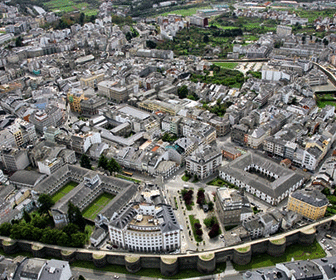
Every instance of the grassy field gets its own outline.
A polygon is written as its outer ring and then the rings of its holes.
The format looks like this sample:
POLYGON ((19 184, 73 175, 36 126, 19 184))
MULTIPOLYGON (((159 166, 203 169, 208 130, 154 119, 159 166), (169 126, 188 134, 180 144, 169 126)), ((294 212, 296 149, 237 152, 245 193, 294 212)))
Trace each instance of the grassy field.
POLYGON ((234 185, 228 182, 227 182, 219 177, 218 177, 216 178, 211 181, 207 183, 207 185, 211 185, 221 187, 225 187, 238 189, 239 188, 234 185))
POLYGON ((295 261, 296 260, 305 260, 310 259, 321 258, 326 256, 326 254, 322 248, 315 239, 313 244, 309 246, 304 246, 297 244, 289 246, 286 250, 284 255, 279 257, 273 257, 266 254, 262 254, 254 255, 250 263, 246 265, 239 265, 233 264, 235 269, 240 271, 245 270, 249 270, 262 267, 266 267, 275 265, 277 263, 281 263, 291 261, 293 257, 295 261))
POLYGON ((197 235, 196 232, 195 223, 201 224, 200 223, 199 219, 196 219, 194 215, 189 215, 190 225, 191 223, 192 230, 194 237, 195 241, 197 242, 201 242, 203 240, 202 236, 197 235))
POLYGON ((55 202, 55 203, 68 193, 78 185, 78 183, 71 181, 70 182, 63 186, 59 191, 55 193, 52 197, 53 202, 55 202))
POLYGON ((323 108, 327 105, 331 105, 336 107, 336 98, 331 94, 322 94, 320 95, 316 95, 316 103, 319 108, 323 108))
POLYGON ((166 16, 169 14, 175 14, 185 16, 191 16, 197 13, 197 10, 204 9, 209 9, 212 7, 208 6, 203 6, 205 7, 197 7, 191 8, 179 9, 164 13, 163 13, 159 15, 166 16))
POLYGON ((329 17, 333 17, 334 13, 335 15, 335 10, 333 9, 328 9, 326 10, 320 10, 322 11, 316 10, 298 10, 294 11, 301 17, 304 18, 308 18, 309 23, 310 22, 312 22, 316 19, 321 16, 322 18, 329 17))
MULTIPOLYGON (((175 275, 170 277, 164 276, 160 273, 160 269, 147 269, 143 268, 138 272, 131 275, 137 276, 150 277, 164 279, 181 279, 197 277, 214 274, 213 273, 207 274, 203 274, 199 272, 195 269, 196 270, 184 270, 180 271, 175 275)), ((129 274, 129 273, 124 266, 116 265, 108 265, 98 269, 101 271, 105 271, 125 274, 129 274)), ((98 270, 92 262, 84 261, 76 261, 70 265, 76 267, 81 267, 91 269, 98 270)), ((215 273, 219 273, 224 272, 226 267, 226 262, 221 264, 217 264, 215 273)))
POLYGON ((114 195, 106 193, 104 193, 93 201, 83 212, 83 217, 87 218, 88 219, 94 220, 98 213, 114 198, 114 195))
POLYGON ((120 174, 116 174, 115 177, 130 181, 134 182, 135 183, 141 183, 141 180, 139 180, 126 176, 120 174))
POLYGON ((221 67, 229 69, 235 69, 238 65, 238 63, 232 62, 215 62, 214 64, 221 67))
POLYGON ((77 11, 84 12, 87 16, 96 15, 98 11, 97 8, 93 7, 88 3, 79 1, 75 1, 69 0, 70 1, 58 0, 52 0, 47 2, 46 3, 45 1, 44 6, 50 10, 56 12, 66 12, 64 13, 75 11, 77 11))

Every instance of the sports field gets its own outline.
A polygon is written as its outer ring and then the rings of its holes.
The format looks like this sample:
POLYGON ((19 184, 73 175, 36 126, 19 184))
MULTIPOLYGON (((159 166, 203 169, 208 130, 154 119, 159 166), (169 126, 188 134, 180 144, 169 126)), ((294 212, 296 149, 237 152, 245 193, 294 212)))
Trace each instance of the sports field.
POLYGON ((78 185, 78 183, 71 181, 65 185, 58 191, 52 196, 52 199, 54 203, 55 203, 68 193, 78 185))
POLYGON ((99 212, 114 198, 114 195, 106 193, 104 193, 97 198, 82 212, 83 216, 84 217, 88 219, 94 220, 99 212))

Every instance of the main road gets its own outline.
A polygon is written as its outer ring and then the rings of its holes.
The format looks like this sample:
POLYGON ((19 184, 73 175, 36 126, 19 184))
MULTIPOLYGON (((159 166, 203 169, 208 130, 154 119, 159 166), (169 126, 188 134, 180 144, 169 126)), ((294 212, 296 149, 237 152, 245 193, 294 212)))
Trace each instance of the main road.
MULTIPOLYGON (((87 280, 109 280, 116 279, 115 276, 119 277, 118 279, 121 280, 136 280, 141 279, 145 280, 147 279, 151 280, 158 279, 162 279, 160 278, 154 278, 145 276, 141 276, 128 274, 123 274, 104 271, 89 269, 77 267, 71 267, 71 269, 75 278, 80 276, 81 274, 87 280)), ((197 277, 191 278, 186 278, 184 279, 206 280, 217 280, 221 279, 230 280, 242 280, 243 278, 241 274, 238 274, 228 275, 224 273, 220 273, 222 274, 217 274, 197 277)))

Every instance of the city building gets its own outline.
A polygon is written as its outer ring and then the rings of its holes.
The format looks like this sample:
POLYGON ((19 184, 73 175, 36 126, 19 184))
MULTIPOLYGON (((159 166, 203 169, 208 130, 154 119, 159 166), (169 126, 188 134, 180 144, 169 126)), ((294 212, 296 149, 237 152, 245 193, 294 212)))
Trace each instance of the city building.
POLYGON ((58 127, 62 125, 64 120, 63 111, 59 108, 53 105, 48 105, 44 111, 39 111, 32 113, 29 117, 29 122, 30 122, 35 125, 36 130, 41 133, 47 128, 51 126, 56 127, 58 127))
POLYGON ((90 170, 72 165, 65 165, 39 183, 33 190, 38 194, 44 193, 46 194, 53 195, 69 182, 74 182, 79 184, 58 201, 51 209, 51 213, 56 227, 62 227, 68 224, 69 220, 67 214, 69 201, 70 202, 77 206, 82 212, 98 197, 105 193, 111 194, 115 196, 98 214, 97 220, 95 221, 97 226, 107 226, 113 215, 113 213, 117 212, 132 199, 135 194, 137 189, 136 185, 129 181, 107 176, 90 170))
POLYGON ((83 99, 80 101, 81 113, 84 116, 92 116, 98 114, 98 109, 102 107, 102 106, 106 104, 106 99, 103 98, 93 97, 88 99, 83 99))
POLYGON ((250 204, 248 200, 244 195, 243 191, 238 191, 234 189, 228 188, 218 188, 216 192, 216 208, 218 212, 218 216, 220 220, 223 225, 235 225, 239 224, 244 220, 253 215, 253 212, 251 208, 250 204))
POLYGON ((71 88, 68 93, 67 95, 67 99, 70 105, 70 107, 71 111, 79 113, 81 113, 81 101, 86 99, 84 93, 82 89, 76 88, 71 88))
POLYGON ((100 73, 100 74, 85 76, 80 79, 80 83, 82 88, 88 87, 95 88, 97 87, 98 83, 104 80, 105 73, 100 73))
POLYGON ((7 278, 5 279, 22 280, 30 279, 43 280, 69 280, 73 277, 69 263, 66 261, 52 259, 50 260, 46 260, 38 258, 25 258, 20 262, 16 264, 15 272, 13 276, 7 275, 11 278, 7 278))
POLYGON ((115 81, 103 81, 99 83, 98 84, 98 91, 109 99, 110 99, 118 103, 121 103, 127 100, 129 96, 129 91, 126 86, 122 86, 119 82, 115 81))
POLYGON ((240 188, 245 188, 246 191, 250 193, 272 205, 276 205, 284 199, 289 196, 289 194, 299 188, 304 182, 304 177, 298 174, 294 171, 283 167, 273 162, 254 153, 248 152, 229 163, 219 168, 219 176, 224 180, 240 188))
POLYGON ((202 180, 208 177, 216 172, 221 165, 222 161, 222 156, 221 152, 214 147, 210 146, 202 145, 189 156, 185 158, 186 164, 186 170, 189 174, 197 176, 198 179, 202 180))
POLYGON ((119 212, 114 215, 109 225, 109 233, 112 244, 124 249, 137 252, 146 252, 173 251, 179 249, 181 245, 180 227, 171 206, 163 204, 154 206, 156 205, 145 203, 133 203, 126 206, 119 212))
POLYGON ((316 220, 324 217, 329 202, 325 195, 320 192, 321 191, 315 190, 304 189, 302 190, 298 190, 290 194, 287 205, 287 209, 293 211, 302 215, 303 216, 312 220, 316 220))
POLYGON ((6 148, 2 150, 1 154, 1 158, 4 165, 5 169, 9 171, 13 171, 22 170, 26 168, 30 163, 27 152, 25 149, 7 148, 6 148))
POLYGON ((75 134, 71 136, 72 144, 72 149, 77 153, 81 154, 86 152, 91 146, 92 145, 98 143, 98 144, 101 143, 101 134, 96 132, 94 133, 89 132, 91 133, 81 134, 75 134))
POLYGON ((292 31, 292 27, 290 26, 278 25, 277 27, 276 34, 280 37, 285 37, 291 35, 292 31))

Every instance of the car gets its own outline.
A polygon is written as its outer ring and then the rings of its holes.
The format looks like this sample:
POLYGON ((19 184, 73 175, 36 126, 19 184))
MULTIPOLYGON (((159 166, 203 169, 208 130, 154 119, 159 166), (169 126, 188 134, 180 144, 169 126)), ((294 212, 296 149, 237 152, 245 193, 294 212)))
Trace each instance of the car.
POLYGON ((112 246, 108 245, 105 247, 110 250, 112 249, 112 246))
POLYGON ((114 279, 119 279, 119 276, 118 275, 114 275, 114 279))
POLYGON ((220 238, 224 238, 224 235, 222 234, 221 233, 220 238))
POLYGON ((329 239, 333 239, 332 238, 330 234, 326 234, 325 237, 329 239))

